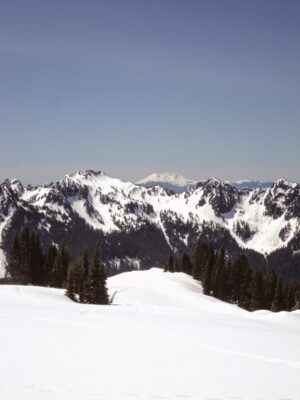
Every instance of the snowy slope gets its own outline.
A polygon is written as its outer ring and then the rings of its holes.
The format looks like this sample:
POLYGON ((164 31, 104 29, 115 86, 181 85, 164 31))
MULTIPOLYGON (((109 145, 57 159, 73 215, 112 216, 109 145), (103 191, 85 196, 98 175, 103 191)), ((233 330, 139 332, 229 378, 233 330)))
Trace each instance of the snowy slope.
POLYGON ((115 306, 97 306, 74 304, 65 297, 62 290, 36 287, 0 286, 0 341, 1 345, 0 370, 0 398, 7 400, 19 400, 160 399, 300 399, 299 377, 300 371, 300 312, 274 314, 266 311, 250 313, 201 294, 200 284, 183 274, 166 274, 156 268, 148 271, 124 273, 109 279, 110 293, 117 291, 115 306))

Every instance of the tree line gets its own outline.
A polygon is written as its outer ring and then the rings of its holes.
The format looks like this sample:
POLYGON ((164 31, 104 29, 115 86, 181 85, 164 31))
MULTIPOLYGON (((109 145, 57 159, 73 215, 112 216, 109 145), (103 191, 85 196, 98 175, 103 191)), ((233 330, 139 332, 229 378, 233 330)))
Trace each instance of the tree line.
POLYGON ((253 268, 249 265, 247 257, 241 253, 235 260, 231 260, 227 255, 223 246, 218 252, 214 250, 212 244, 199 239, 191 256, 186 253, 183 254, 179 262, 172 252, 168 257, 163 271, 170 272, 183 272, 202 282, 203 289, 203 293, 207 295, 213 296, 219 299, 239 306, 249 311, 264 309, 276 312, 281 311, 290 311, 300 308, 300 284, 284 283, 277 275, 274 271, 258 269, 253 268))
MULTIPOLYGON (((218 252, 214 250, 212 244, 199 239, 192 254, 184 253, 179 261, 171 252, 163 270, 170 272, 183 272, 202 282, 204 294, 213 296, 219 299, 239 306, 250 311, 265 309, 275 311, 289 311, 300 308, 300 285, 283 282, 274 271, 269 270, 255 269, 249 265, 247 257, 242 254, 232 261, 227 255, 223 246, 218 252)), ((66 295, 75 302, 94 304, 109 304, 110 300, 107 292, 105 268, 101 260, 99 248, 97 245, 91 260, 87 249, 75 262, 71 260, 68 249, 64 244, 57 245, 51 244, 43 251, 38 233, 25 226, 15 236, 6 268, 6 274, 13 284, 27 284, 66 289, 66 295)))
POLYGON ((104 265, 101 261, 99 246, 96 247, 91 261, 87 249, 75 262, 71 261, 68 249, 64 244, 56 245, 50 243, 44 252, 42 248, 39 234, 26 226, 16 233, 9 257, 9 261, 6 267, 6 275, 12 283, 26 285, 30 284, 33 285, 66 289, 66 294, 71 300, 83 303, 94 304, 109 304, 109 298, 106 285, 106 277, 104 265))

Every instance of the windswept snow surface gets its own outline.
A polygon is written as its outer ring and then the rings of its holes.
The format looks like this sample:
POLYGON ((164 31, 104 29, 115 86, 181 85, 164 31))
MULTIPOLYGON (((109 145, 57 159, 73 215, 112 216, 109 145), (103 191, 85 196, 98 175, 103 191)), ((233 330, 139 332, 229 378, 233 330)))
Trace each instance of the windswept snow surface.
POLYGON ((0 286, 0 350, 0 398, 4 400, 21 400, 161 399, 300 399, 300 312, 274 314, 266 311, 251 313, 201 294, 201 285, 185 274, 169 274, 157 269, 124 273, 108 279, 110 293, 116 292, 114 306, 96 306, 76 304, 66 299, 63 290, 36 287, 0 286))

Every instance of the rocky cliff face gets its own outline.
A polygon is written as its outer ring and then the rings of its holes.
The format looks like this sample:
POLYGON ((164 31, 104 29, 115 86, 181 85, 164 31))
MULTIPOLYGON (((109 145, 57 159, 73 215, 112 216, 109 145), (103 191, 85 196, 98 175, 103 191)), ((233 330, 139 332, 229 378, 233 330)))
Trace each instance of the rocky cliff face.
POLYGON ((40 231, 44 245, 50 242, 58 243, 63 241, 70 246, 71 253, 75 258, 86 246, 92 249, 97 242, 101 244, 104 258, 111 273, 118 269, 146 268, 161 265, 170 248, 176 251, 191 250, 199 236, 213 241, 217 247, 224 243, 230 254, 235 254, 243 250, 248 254, 255 265, 270 267, 274 266, 286 273, 287 267, 279 267, 280 262, 289 265, 289 275, 300 276, 300 263, 298 268, 300 249, 300 185, 279 179, 269 189, 239 190, 234 186, 214 178, 199 182, 181 193, 176 193, 158 186, 147 188, 109 177, 102 172, 86 171, 65 176, 62 180, 39 187, 25 187, 17 180, 7 180, 0 185, 0 261, 2 268, 15 231, 26 224, 40 231))

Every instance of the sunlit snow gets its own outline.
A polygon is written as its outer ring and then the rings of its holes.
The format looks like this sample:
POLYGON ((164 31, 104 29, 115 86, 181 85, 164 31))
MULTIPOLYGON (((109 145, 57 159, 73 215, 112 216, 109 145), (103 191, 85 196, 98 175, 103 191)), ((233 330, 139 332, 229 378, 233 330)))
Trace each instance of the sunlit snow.
POLYGON ((110 294, 116 293, 114 306, 97 306, 77 304, 70 301, 64 296, 63 290, 46 288, 13 286, 0 286, 0 340, 1 346, 0 369, 0 398, 7 400, 77 400, 100 399, 260 399, 270 400, 289 399, 300 399, 300 311, 275 313, 264 311, 251 313, 201 294, 201 285, 185 274, 169 274, 157 269, 146 271, 124 273, 108 279, 110 294))

